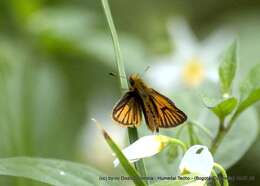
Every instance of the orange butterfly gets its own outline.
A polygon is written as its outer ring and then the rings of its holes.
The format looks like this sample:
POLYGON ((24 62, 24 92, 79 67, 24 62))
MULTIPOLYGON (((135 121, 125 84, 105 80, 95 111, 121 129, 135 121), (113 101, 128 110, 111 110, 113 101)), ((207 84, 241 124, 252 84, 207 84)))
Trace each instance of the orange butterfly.
POLYGON ((152 132, 156 131, 158 132, 160 128, 166 128, 175 127, 184 122, 187 118, 186 114, 177 108, 173 102, 168 98, 151 88, 146 85, 138 74, 132 74, 129 78, 129 82, 130 86, 129 90, 119 101, 114 108, 112 115, 114 120, 118 122, 121 126, 126 127, 137 127, 141 124, 142 116, 142 112, 143 112, 147 126, 152 132))

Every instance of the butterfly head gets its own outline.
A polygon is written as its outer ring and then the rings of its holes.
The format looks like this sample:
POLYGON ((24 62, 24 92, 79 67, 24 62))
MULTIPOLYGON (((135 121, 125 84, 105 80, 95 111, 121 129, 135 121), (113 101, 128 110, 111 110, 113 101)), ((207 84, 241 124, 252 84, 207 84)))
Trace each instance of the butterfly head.
POLYGON ((129 82, 131 86, 134 86, 137 82, 141 80, 141 79, 139 74, 131 74, 129 77, 129 82))
POLYGON ((131 87, 136 87, 140 84, 143 84, 143 82, 139 74, 131 74, 129 77, 129 83, 131 87))

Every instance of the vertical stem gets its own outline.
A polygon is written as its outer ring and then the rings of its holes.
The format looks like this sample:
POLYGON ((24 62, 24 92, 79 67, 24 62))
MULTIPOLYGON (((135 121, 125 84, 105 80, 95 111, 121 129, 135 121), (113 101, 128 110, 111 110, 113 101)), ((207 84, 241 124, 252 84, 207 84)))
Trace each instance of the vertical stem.
POLYGON ((212 143, 211 149, 210 150, 213 155, 214 155, 219 146, 222 142, 225 136, 229 131, 233 125, 240 113, 236 111, 233 115, 232 117, 227 124, 225 128, 224 124, 224 120, 220 120, 219 130, 216 137, 215 138, 212 143))
POLYGON ((211 153, 214 155, 216 152, 219 146, 223 140, 226 134, 226 130, 220 130, 217 135, 215 139, 213 140, 211 148, 211 153))
MULTIPOLYGON (((114 25, 111 13, 108 2, 108 0, 101 0, 104 11, 110 30, 114 47, 116 58, 116 62, 118 70, 121 88, 121 90, 129 89, 128 88, 128 84, 126 79, 122 77, 126 77, 123 60, 120 48, 118 36, 114 25)), ((138 133, 136 128, 128 128, 128 132, 129 138, 130 143, 132 143, 138 139, 138 133)), ((144 163, 142 159, 137 162, 135 162, 135 168, 140 172, 141 176, 146 176, 146 173, 144 163)), ((122 93, 123 95, 123 90, 122 93)))
POLYGON ((123 60, 119 43, 119 41, 115 26, 114 25, 113 19, 111 13, 108 2, 108 0, 101 0, 102 2, 103 7, 106 17, 110 30, 114 47, 114 51, 116 56, 116 62, 118 70, 121 87, 123 89, 128 89, 128 85, 127 80, 122 77, 126 77, 126 73, 125 72, 123 60))
POLYGON ((188 123, 188 128, 189 140, 190 146, 194 145, 195 143, 194 137, 193 134, 194 133, 191 123, 188 123))
MULTIPOLYGON (((136 128, 128 128, 129 141, 131 145, 133 143, 139 138, 138 133, 136 128)), ((144 162, 140 160, 139 159, 138 163, 136 163, 134 164, 136 169, 140 171, 141 174, 143 171, 144 175, 142 174, 140 175, 145 176, 147 175, 145 174, 146 172, 144 164, 144 162)))
POLYGON ((213 141, 212 144, 211 149, 211 153, 214 155, 216 152, 226 133, 226 130, 224 124, 224 119, 220 119, 219 128, 217 135, 213 141))

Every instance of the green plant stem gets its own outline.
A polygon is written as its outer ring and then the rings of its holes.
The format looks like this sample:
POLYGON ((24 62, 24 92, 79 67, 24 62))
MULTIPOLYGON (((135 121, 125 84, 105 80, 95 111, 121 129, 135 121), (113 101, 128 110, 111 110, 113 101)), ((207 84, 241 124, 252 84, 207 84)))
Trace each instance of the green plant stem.
POLYGON ((213 178, 216 185, 217 186, 221 186, 220 181, 219 183, 219 179, 217 174, 213 169, 211 173, 211 174, 213 178))
MULTIPOLYGON (((128 133, 130 145, 131 144, 133 143, 139 138, 138 133, 136 128, 128 128, 128 133)), ((134 164, 136 169, 139 171, 142 176, 146 176, 146 172, 143 160, 141 158, 138 162, 134 162, 136 163, 134 164)))
POLYGON ((189 122, 188 129, 189 136, 190 146, 191 146, 195 144, 195 140, 193 135, 193 131, 194 132, 191 124, 189 122))
POLYGON ((180 127, 176 134, 176 138, 179 138, 180 137, 182 132, 184 128, 183 124, 181 127, 180 125, 180 127))
POLYGON ((175 138, 170 138, 169 141, 170 139, 170 143, 179 145, 183 150, 184 154, 187 150, 187 148, 186 143, 185 145, 182 141, 175 138))
POLYGON ((220 165, 218 163, 214 163, 214 168, 218 169, 222 175, 223 177, 223 185, 225 186, 229 186, 228 179, 225 169, 220 165))
POLYGON ((214 138, 211 132, 205 127, 193 121, 192 120, 192 124, 203 132, 209 137, 207 138, 213 139, 214 138))
POLYGON ((215 138, 212 143, 211 149, 211 153, 214 154, 216 153, 216 149, 217 150, 225 135, 226 134, 226 130, 224 124, 224 119, 220 119, 218 132, 216 137, 215 138))
MULTIPOLYGON (((120 49, 119 41, 115 26, 114 25, 111 13, 108 2, 108 0, 101 0, 104 11, 110 30, 112 38, 114 48, 116 57, 116 63, 117 65, 120 82, 122 94, 125 93, 122 91, 128 89, 128 84, 126 78, 123 77, 126 77, 122 55, 120 49)), ((138 139, 138 133, 136 128, 128 128, 129 142, 132 143, 138 139)), ((141 176, 146 176, 146 173, 144 164, 143 160, 139 160, 139 161, 134 163, 136 169, 140 172, 141 176)))
POLYGON ((116 30, 111 13, 109 6, 108 0, 101 0, 102 2, 103 7, 110 30, 114 47, 114 49, 116 57, 116 62, 118 70, 119 77, 122 90, 124 90, 128 89, 128 85, 127 80, 123 77, 126 77, 126 73, 125 73, 123 60, 120 48, 118 36, 116 30))
POLYGON ((223 120, 220 120, 219 129, 217 135, 214 140, 213 139, 212 145, 210 150, 213 155, 215 154, 219 146, 222 142, 227 133, 229 132, 238 116, 239 116, 240 113, 236 112, 234 114, 227 124, 225 128, 224 122, 224 118, 223 120))
POLYGON ((223 140, 226 134, 226 131, 224 130, 219 130, 219 132, 218 132, 216 137, 213 141, 212 143, 211 150, 210 150, 213 155, 215 154, 219 146, 223 140))

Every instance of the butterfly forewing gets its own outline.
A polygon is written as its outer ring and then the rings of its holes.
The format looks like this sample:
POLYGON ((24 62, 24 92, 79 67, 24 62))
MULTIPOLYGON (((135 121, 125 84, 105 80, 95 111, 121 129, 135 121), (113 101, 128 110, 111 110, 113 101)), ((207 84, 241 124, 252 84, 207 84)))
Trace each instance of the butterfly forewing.
POLYGON ((118 122, 121 126, 130 127, 136 127, 140 125, 142 117, 142 112, 143 112, 147 126, 152 131, 159 131, 159 128, 166 128, 175 127, 180 124, 184 122, 188 117, 179 109, 175 105, 172 101, 158 92, 147 86, 142 80, 138 74, 132 74, 129 78, 129 86, 130 91, 126 93, 120 101, 116 105, 113 110, 113 119, 118 122))
POLYGON ((151 93, 150 91, 150 96, 151 100, 153 103, 154 107, 156 107, 157 114, 158 118, 158 127, 161 128, 165 128, 174 127, 184 122, 187 118, 187 117, 184 112, 183 112, 175 106, 175 104, 168 98, 164 96, 158 92, 152 89, 151 93))
POLYGON ((119 123, 123 126, 128 127, 139 126, 141 122, 142 116, 142 112, 140 102, 140 100, 137 94, 133 91, 129 91, 124 95, 116 105, 113 110, 113 119, 119 123))

